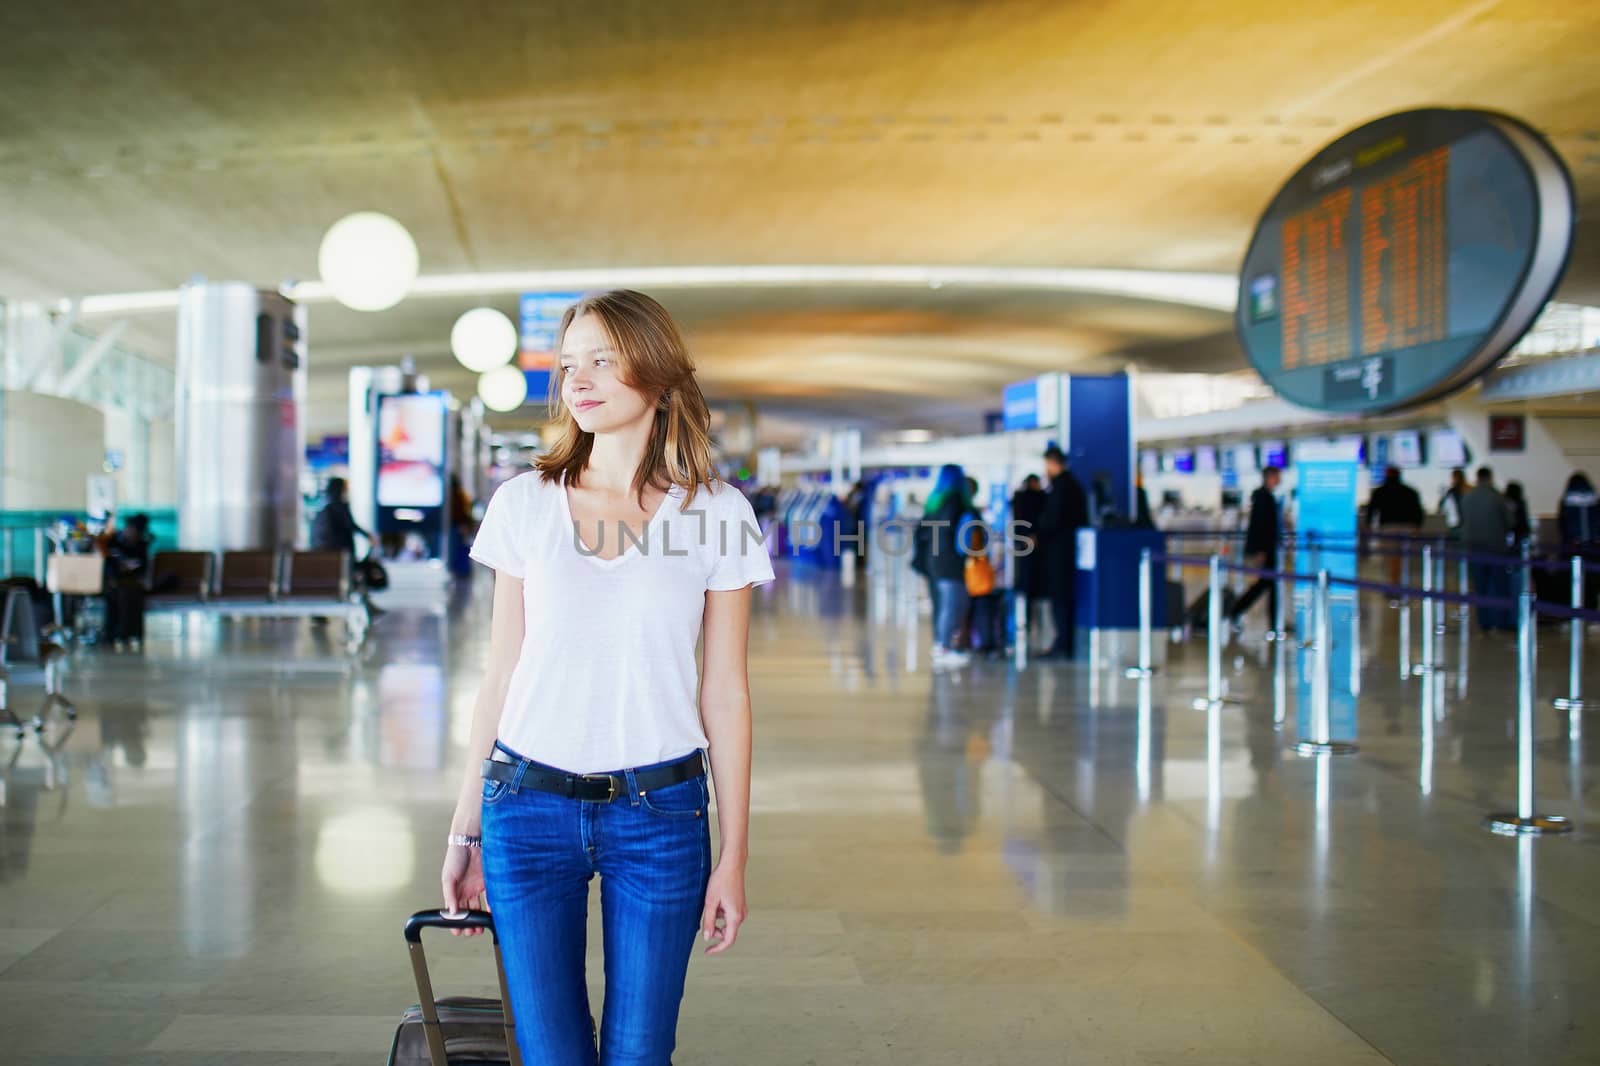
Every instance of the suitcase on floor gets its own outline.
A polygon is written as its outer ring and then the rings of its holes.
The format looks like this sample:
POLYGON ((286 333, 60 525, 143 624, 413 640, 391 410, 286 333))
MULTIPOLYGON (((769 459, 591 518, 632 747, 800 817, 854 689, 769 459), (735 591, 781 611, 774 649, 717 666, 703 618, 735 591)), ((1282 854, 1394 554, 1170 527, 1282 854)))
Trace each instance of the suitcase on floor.
POLYGON ((514 1020, 502 1004, 509 1002, 498 940, 491 915, 485 911, 469 911, 459 917, 447 918, 441 910, 425 910, 412 915, 406 922, 404 934, 418 990, 419 1004, 406 1009, 394 1036, 388 1066, 468 1066, 472 1064, 522 1064, 515 1041, 514 1020), (463 928, 482 928, 490 931, 502 998, 464 997, 435 998, 421 939, 423 928, 463 928))

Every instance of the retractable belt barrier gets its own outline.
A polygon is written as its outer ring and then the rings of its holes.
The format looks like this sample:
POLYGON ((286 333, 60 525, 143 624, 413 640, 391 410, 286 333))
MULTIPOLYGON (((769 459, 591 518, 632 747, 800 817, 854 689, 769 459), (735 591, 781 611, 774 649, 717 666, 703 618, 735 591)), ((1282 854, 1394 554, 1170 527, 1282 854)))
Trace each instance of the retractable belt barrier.
MULTIPOLYGON (((1359 750, 1354 742, 1334 740, 1329 734, 1330 640, 1328 613, 1329 589, 1335 586, 1383 594, 1407 604, 1413 596, 1423 601, 1425 638, 1423 659, 1415 674, 1435 673, 1433 613, 1436 604, 1515 612, 1517 620, 1518 666, 1518 802, 1516 811, 1487 814, 1482 824, 1493 832, 1508 835, 1543 835, 1570 832, 1573 824, 1563 816, 1540 813, 1535 808, 1534 726, 1533 713, 1536 660, 1535 632, 1538 615, 1570 621, 1569 695, 1554 700, 1555 706, 1575 714, 1584 710, 1581 676, 1584 625, 1600 622, 1600 612, 1584 608, 1584 575, 1590 566, 1579 556, 1561 564, 1573 573, 1570 606, 1535 601, 1530 582, 1524 579, 1516 597, 1488 596, 1434 587, 1435 563, 1434 542, 1421 544, 1422 587, 1352 578, 1333 578, 1322 568, 1313 573, 1259 568, 1225 561, 1219 553, 1204 557, 1142 551, 1140 561, 1139 663, 1127 675, 1146 679, 1154 674, 1150 644, 1152 638, 1151 597, 1154 565, 1207 568, 1208 576, 1207 696, 1194 700, 1195 708, 1214 710, 1237 701, 1227 695, 1222 675, 1222 574, 1227 571, 1276 582, 1313 583, 1311 639, 1303 646, 1313 653, 1311 733, 1295 745, 1302 755, 1350 754, 1359 750)), ((1524 569, 1551 567, 1524 556, 1458 556, 1484 563, 1524 569)), ((1408 636, 1408 614, 1402 616, 1402 640, 1408 636)), ((1403 668, 1403 677, 1414 672, 1403 668)))

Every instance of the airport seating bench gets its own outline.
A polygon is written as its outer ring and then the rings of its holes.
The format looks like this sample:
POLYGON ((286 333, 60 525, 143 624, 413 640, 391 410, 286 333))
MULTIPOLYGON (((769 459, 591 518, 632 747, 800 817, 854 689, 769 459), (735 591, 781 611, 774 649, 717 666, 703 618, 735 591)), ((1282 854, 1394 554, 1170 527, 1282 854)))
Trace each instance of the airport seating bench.
POLYGON ((370 624, 370 612, 364 600, 353 595, 349 557, 345 553, 322 551, 225 551, 217 555, 202 551, 167 551, 155 553, 150 566, 150 590, 146 598, 147 613, 200 614, 236 618, 343 618, 353 639, 362 640, 370 624))

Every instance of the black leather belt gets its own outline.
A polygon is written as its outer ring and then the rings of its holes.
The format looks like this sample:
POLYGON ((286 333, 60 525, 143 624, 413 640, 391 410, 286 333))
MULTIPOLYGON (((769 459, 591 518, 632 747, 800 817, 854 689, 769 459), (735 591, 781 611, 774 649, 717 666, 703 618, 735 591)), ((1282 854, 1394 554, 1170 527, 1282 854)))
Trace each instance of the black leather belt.
MULTIPOLYGON (((513 759, 497 747, 492 757, 483 761, 481 775, 484 779, 512 784, 519 788, 530 788, 588 802, 604 803, 629 794, 625 772, 573 774, 529 760, 513 759)), ((706 767, 701 753, 697 751, 679 760, 633 774, 640 793, 662 788, 705 775, 706 767)))

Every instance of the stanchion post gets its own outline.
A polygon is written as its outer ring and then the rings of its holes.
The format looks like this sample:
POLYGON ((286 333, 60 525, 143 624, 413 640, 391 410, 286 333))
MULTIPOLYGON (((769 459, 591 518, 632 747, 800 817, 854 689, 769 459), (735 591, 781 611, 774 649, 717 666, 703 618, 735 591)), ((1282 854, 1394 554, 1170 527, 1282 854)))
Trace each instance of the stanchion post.
POLYGON ((1355 743, 1332 740, 1330 707, 1331 663, 1328 574, 1326 570, 1319 570, 1313 592, 1314 672, 1312 683, 1312 713, 1311 736, 1298 742, 1295 749, 1302 756, 1354 754, 1359 748, 1355 743))
POLYGON ((1402 681, 1409 679, 1412 675, 1412 664, 1410 660, 1410 620, 1411 608, 1408 596, 1401 599, 1399 614, 1399 674, 1402 681))
MULTIPOLYGON (((1464 597, 1470 594, 1468 575, 1468 562, 1464 555, 1458 559, 1457 588, 1458 593, 1464 597)), ((1457 616, 1464 625, 1469 623, 1471 606, 1464 600, 1460 603, 1457 616)))
POLYGON ((1422 549, 1422 622, 1423 644, 1421 660, 1413 669, 1418 676, 1432 675, 1435 669, 1436 617, 1438 613, 1438 605, 1433 595, 1435 570, 1431 546, 1424 545, 1422 549))
POLYGON ((1536 662, 1534 639, 1535 625, 1532 590, 1525 587, 1518 598, 1518 804, 1516 812, 1496 812, 1484 817, 1483 826, 1493 832, 1504 835, 1546 835, 1570 832, 1574 825, 1562 816, 1535 813, 1534 726, 1533 704, 1536 662))
MULTIPOLYGON (((1447 561, 1442 544, 1439 555, 1435 562, 1436 570, 1433 586, 1440 593, 1447 591, 1446 565, 1447 561)), ((1447 619, 1448 611, 1442 599, 1436 606, 1435 615, 1435 633, 1441 636, 1447 632, 1447 619)))
MULTIPOLYGON (((1582 691, 1582 659, 1585 624, 1581 618, 1575 616, 1570 622, 1568 695, 1553 700, 1553 706, 1558 709, 1572 711, 1583 711, 1585 707, 1582 691)), ((1583 609, 1585 598, 1583 558, 1575 553, 1571 561, 1571 606, 1576 612, 1583 609)))
POLYGON ((1520 547, 1520 577, 1518 587, 1518 594, 1525 590, 1532 592, 1533 587, 1531 575, 1532 557, 1530 540, 1524 540, 1520 547))
POLYGON ((1223 692, 1222 667, 1222 636, 1223 620, 1222 599, 1223 593, 1221 559, 1220 555, 1212 554, 1209 561, 1208 595, 1208 669, 1207 696, 1193 700, 1194 709, 1203 710, 1237 701, 1227 699, 1223 692))
POLYGON ((1026 591, 1013 595, 1013 654, 1017 667, 1027 666, 1031 637, 1028 626, 1029 604, 1026 591))
POLYGON ((1139 604, 1138 665, 1127 669, 1124 675, 1130 678, 1148 678, 1154 675, 1152 640, 1152 608, 1153 591, 1152 572, 1153 562, 1151 549, 1141 549, 1138 574, 1139 604))

